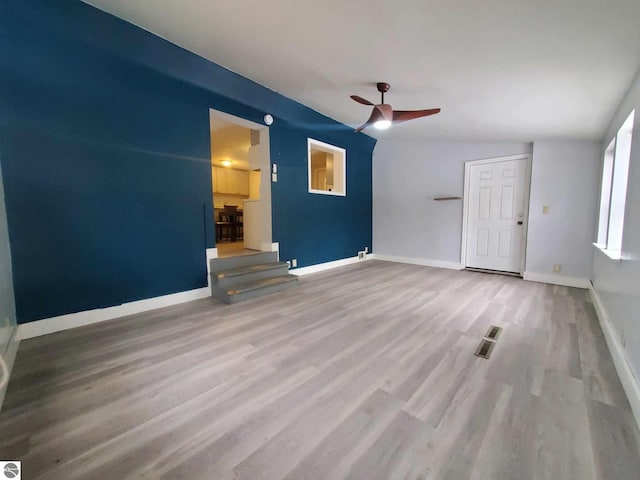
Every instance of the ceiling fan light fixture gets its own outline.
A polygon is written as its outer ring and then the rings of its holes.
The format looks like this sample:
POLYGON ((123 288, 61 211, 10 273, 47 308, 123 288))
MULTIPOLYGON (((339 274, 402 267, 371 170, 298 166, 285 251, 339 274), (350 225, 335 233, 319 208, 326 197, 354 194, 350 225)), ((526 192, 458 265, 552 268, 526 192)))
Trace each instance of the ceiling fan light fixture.
POLYGON ((436 114, 440 112, 440 108, 416 110, 394 110, 390 104, 385 103, 384 95, 390 88, 390 84, 382 82, 378 82, 377 88, 381 95, 381 104, 376 104, 357 95, 351 95, 351 99, 360 104, 373 107, 372 111, 369 118, 366 122, 355 129, 355 132, 360 132, 369 126, 373 126, 377 129, 383 130, 389 128, 392 123, 398 123, 416 119, 436 114))

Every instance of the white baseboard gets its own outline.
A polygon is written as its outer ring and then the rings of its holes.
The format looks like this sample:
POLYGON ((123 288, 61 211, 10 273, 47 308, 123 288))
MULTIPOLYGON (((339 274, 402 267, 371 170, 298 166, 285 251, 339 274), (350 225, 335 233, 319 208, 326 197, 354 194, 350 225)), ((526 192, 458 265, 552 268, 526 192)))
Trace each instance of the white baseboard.
POLYGON ((18 340, 26 339, 105 321, 134 314, 196 300, 211 296, 210 280, 210 260, 218 257, 218 248, 207 248, 205 252, 207 277, 208 286, 207 287, 126 303, 116 306, 67 314, 18 325, 17 336, 18 340))
POLYGON ((639 428, 640 428, 640 386, 632 368, 627 359, 624 349, 621 345, 600 299, 592 284, 589 281, 589 290, 600 325, 602 330, 617 373, 630 404, 633 415, 639 428))
POLYGON ((463 268, 462 264, 458 262, 454 262, 428 259, 424 258, 408 257, 396 256, 381 254, 372 254, 372 259, 402 263, 433 267, 457 270, 462 270, 463 268))
POLYGON ((563 286, 588 289, 590 285, 589 279, 556 275, 542 274, 524 271, 523 280, 544 283, 563 286))
MULTIPOLYGON (((300 268, 290 269, 289 273, 293 275, 301 276, 313 273, 315 273, 331 269, 364 261, 367 259, 361 260, 356 256, 329 262, 323 263, 300 268)), ((372 253, 365 256, 368 259, 372 257, 372 253)))
POLYGON ((204 298, 212 296, 209 288, 204 287, 197 289, 126 303, 116 306, 73 313, 22 324, 18 326, 17 338, 21 340, 88 325, 143 312, 204 298))
MULTIPOLYGON (((3 357, 3 359, 7 367, 9 375, 11 374, 12 370, 19 347, 20 341, 17 337, 17 328, 15 328, 10 341, 9 342, 7 349, 3 357)), ((8 385, 1 389, 0 390, 0 410, 1 412, 3 403, 8 386, 8 385)))

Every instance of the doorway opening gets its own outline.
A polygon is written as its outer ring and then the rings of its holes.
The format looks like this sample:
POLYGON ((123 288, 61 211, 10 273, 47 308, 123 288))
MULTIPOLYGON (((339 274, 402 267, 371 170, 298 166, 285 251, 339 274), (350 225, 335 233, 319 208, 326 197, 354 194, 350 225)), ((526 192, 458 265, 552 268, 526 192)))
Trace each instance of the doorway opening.
POLYGON ((515 274, 521 277, 524 271, 527 232, 531 161, 530 154, 512 156, 465 162, 465 174, 461 260, 464 268, 495 273, 515 274))
POLYGON ((210 108, 210 121, 212 196, 216 241, 218 257, 236 256, 272 250, 271 187, 269 179, 270 171, 269 128, 210 108))

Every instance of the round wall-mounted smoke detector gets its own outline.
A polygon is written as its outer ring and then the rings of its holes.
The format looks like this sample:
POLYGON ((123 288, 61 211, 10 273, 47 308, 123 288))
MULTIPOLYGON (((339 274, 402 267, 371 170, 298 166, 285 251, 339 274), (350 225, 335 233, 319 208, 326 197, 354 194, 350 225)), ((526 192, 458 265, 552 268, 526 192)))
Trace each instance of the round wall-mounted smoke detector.
POLYGON ((272 115, 268 114, 267 113, 264 117, 264 123, 269 126, 272 124, 274 120, 272 115))

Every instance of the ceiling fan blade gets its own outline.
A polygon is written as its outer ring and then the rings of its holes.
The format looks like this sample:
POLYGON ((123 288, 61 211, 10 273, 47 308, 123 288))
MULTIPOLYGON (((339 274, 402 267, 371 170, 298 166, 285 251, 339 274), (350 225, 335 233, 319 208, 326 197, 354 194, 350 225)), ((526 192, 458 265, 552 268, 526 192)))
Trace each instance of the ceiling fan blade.
POLYGON ((375 105, 371 102, 357 95, 351 95, 350 98, 359 103, 365 105, 372 106, 375 105))
POLYGON ((369 122, 367 122, 362 125, 356 128, 355 131, 356 132, 360 132, 364 129, 371 125, 373 123, 369 122))
POLYGON ((435 109, 431 109, 408 111, 401 111, 397 110, 393 112, 393 122, 397 123, 410 120, 432 115, 439 113, 441 111, 440 107, 435 109))
POLYGON ((379 111, 381 116, 380 120, 385 120, 392 121, 394 117, 394 112, 391 105, 389 104, 381 104, 375 106, 375 109, 379 111))
POLYGON ((354 131, 358 132, 362 131, 365 128, 371 125, 382 118, 384 118, 383 115, 379 109, 378 106, 374 106, 374 107, 370 116, 368 120, 354 131))

